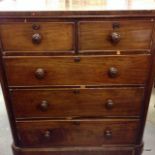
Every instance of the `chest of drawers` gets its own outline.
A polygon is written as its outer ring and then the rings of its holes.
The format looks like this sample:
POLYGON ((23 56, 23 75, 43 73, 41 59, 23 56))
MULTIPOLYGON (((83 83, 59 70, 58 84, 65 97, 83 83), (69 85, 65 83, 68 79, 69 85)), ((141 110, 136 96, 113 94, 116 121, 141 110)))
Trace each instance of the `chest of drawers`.
MULTIPOLYGON (((13 148, 14 155, 140 155, 143 148, 143 140, 142 140, 145 123, 154 76, 155 48, 155 38, 154 27, 155 11, 132 11, 132 7, 123 11, 116 11, 99 9, 99 11, 89 10, 85 10, 84 7, 98 7, 106 5, 103 0, 94 2, 84 1, 67 1, 63 0, 58 2, 62 5, 67 3, 66 10, 60 9, 56 11, 52 10, 36 11, 31 10, 23 12, 15 10, 11 11, 10 10, 0 11, 0 40, 1 46, 0 50, 1 58, 0 64, 1 78, 1 82, 10 121, 12 133, 14 139, 13 148), (81 7, 80 12, 76 9, 81 7), (67 5, 72 3, 72 7, 67 5)), ((133 3, 137 0, 132 0, 133 3)))

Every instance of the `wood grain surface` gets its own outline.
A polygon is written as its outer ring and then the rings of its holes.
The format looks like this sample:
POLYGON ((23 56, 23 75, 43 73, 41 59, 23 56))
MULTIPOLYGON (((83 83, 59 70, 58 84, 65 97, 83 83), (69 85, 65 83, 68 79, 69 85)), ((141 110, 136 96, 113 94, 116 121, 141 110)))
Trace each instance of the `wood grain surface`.
POLYGON ((74 50, 74 23, 70 22, 47 22, 43 23, 39 22, 25 23, 18 23, 14 22, 16 23, 6 23, 0 24, 0 30, 3 47, 5 51, 32 51, 70 51, 74 50), (41 42, 37 44, 32 43, 32 36, 35 34, 40 34, 41 38, 41 42), (33 27, 33 25, 39 25, 40 28, 36 30, 33 27))
POLYGON ((11 95, 13 109, 15 114, 16 118, 25 118, 23 119, 32 118, 46 118, 61 117, 59 118, 68 117, 119 117, 127 116, 126 117, 140 116, 143 103, 144 93, 144 88, 135 88, 129 87, 131 88, 109 88, 75 89, 36 89, 22 89, 14 90, 10 93, 11 95))
POLYGON ((38 121, 18 122, 17 124, 17 128, 22 146, 27 147, 39 147, 70 146, 70 147, 75 146, 101 146, 104 144, 135 144, 137 139, 137 137, 139 130, 139 125, 140 125, 138 120, 105 120, 99 119, 101 120, 77 120, 65 121, 61 120, 43 121, 38 121), (108 131, 109 135, 105 137, 105 135, 108 131))
POLYGON ((120 20, 116 21, 88 21, 80 22, 79 25, 79 46, 80 50, 112 50, 135 49, 149 49, 150 47, 152 30, 153 28, 153 22, 152 22, 148 20, 126 20, 118 21, 120 20), (120 41, 117 43, 112 43, 111 40, 111 35, 113 32, 118 33, 120 36, 120 41), (114 24, 118 25, 115 29, 114 24))
POLYGON ((125 56, 83 56, 75 57, 69 56, 63 57, 5 57, 4 62, 5 60, 5 68, 8 80, 9 86, 30 86, 53 85, 82 85, 105 84, 145 84, 147 79, 150 65, 150 55, 127 55, 125 56), (109 72, 111 67, 117 70, 115 77, 109 76, 109 72), (37 77, 35 76, 37 71, 37 77))

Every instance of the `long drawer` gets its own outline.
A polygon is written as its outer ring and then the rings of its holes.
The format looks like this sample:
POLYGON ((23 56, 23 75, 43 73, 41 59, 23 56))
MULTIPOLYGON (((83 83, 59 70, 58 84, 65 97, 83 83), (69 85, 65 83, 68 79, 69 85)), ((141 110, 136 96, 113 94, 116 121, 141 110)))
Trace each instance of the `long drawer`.
POLYGON ((101 146, 105 144, 135 144, 137 140, 139 129, 140 124, 138 120, 104 120, 100 119, 102 120, 73 120, 65 121, 61 120, 45 121, 36 121, 18 122, 17 125, 17 129, 20 141, 22 146, 27 147, 40 147, 63 146, 101 146))
POLYGON ((80 51, 91 50, 91 51, 96 50, 125 50, 130 49, 128 50, 141 49, 150 49, 152 31, 153 27, 153 22, 150 21, 152 20, 125 20, 121 21, 87 21, 79 22, 79 47, 80 51))
POLYGON ((46 56, 42 57, 25 57, 4 57, 5 68, 9 86, 25 86, 58 85, 83 85, 106 84, 106 85, 113 84, 145 84, 148 76, 150 64, 150 60, 151 56, 149 55, 128 55, 124 56, 78 56, 80 57, 74 56, 75 57, 69 56, 58 56, 50 57, 46 56))
POLYGON ((107 116, 111 117, 120 116, 140 116, 143 103, 143 99, 144 89, 142 88, 100 88, 96 89, 92 88, 93 89, 36 89, 16 89, 11 92, 11 97, 13 105, 13 108, 16 118, 30 118, 34 117, 38 118, 45 117, 102 117, 107 116))
POLYGON ((6 23, 0 24, 0 28, 1 38, 4 50, 5 51, 23 51, 27 52, 42 51, 70 51, 74 50, 74 23, 70 22, 47 22, 41 23, 37 22, 31 23, 21 23, 15 22, 17 23, 6 23))

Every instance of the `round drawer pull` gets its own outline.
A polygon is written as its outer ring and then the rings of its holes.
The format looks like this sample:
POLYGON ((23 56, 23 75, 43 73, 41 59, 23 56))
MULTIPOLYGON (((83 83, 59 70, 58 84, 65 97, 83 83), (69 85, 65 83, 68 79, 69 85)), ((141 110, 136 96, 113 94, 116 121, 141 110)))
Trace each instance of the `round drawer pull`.
POLYGON ((112 32, 110 36, 110 39, 113 44, 117 44, 120 40, 121 38, 120 34, 116 32, 112 32))
POLYGON ((41 68, 38 68, 35 72, 35 77, 38 79, 43 79, 45 76, 45 70, 41 68))
POLYGON ((38 33, 36 33, 32 35, 32 41, 34 44, 38 44, 41 43, 42 39, 42 36, 38 33))
POLYGON ((45 100, 43 100, 40 104, 39 106, 41 111, 47 111, 49 106, 48 102, 45 100))
POLYGON ((47 140, 48 139, 51 137, 51 131, 47 130, 46 132, 45 130, 44 136, 47 140))
POLYGON ((104 137, 108 139, 111 139, 112 137, 112 131, 110 129, 106 129, 104 132, 104 137))
POLYGON ((109 74, 109 77, 113 78, 117 77, 118 73, 118 69, 114 67, 110 67, 108 74, 109 74))
POLYGON ((108 109, 109 110, 113 108, 114 106, 114 102, 110 99, 108 99, 105 106, 107 110, 108 109))
POLYGON ((32 27, 34 30, 39 30, 40 29, 40 25, 38 24, 33 24, 32 27))

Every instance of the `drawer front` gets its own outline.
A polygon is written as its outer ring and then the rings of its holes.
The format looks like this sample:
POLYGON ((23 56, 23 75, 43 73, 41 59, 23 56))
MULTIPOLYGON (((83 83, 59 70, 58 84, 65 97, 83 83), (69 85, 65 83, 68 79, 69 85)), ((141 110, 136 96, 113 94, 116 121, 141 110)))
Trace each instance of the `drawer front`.
POLYGON ((100 21, 96 21, 80 22, 79 25, 79 46, 80 50, 122 50, 129 49, 127 50, 134 49, 149 49, 150 47, 152 30, 153 26, 153 22, 149 21, 123 20, 125 21, 103 21, 105 22, 100 21))
POLYGON ((27 147, 31 146, 32 147, 41 147, 62 146, 101 146, 104 144, 132 144, 136 143, 140 125, 139 121, 133 120, 124 120, 126 121, 116 120, 112 121, 106 120, 95 120, 87 121, 89 120, 77 121, 79 120, 73 121, 54 120, 52 121, 36 121, 18 122, 17 124, 17 128, 22 146, 27 147))
POLYGON ((34 85, 34 86, 39 85, 82 85, 105 84, 143 84, 146 82, 149 70, 150 62, 150 55, 139 55, 133 56, 132 54, 128 56, 92 56, 70 57, 72 56, 64 57, 63 56, 57 57, 5 57, 5 67, 8 80, 8 84, 11 86, 19 86, 23 85, 27 86, 34 85))
POLYGON ((1 24, 0 26, 0 30, 3 47, 5 51, 25 51, 29 52, 40 51, 69 51, 74 50, 74 23, 52 22, 43 23, 17 23, 1 24))
POLYGON ((108 89, 67 89, 53 90, 47 89, 41 90, 37 89, 31 90, 27 89, 23 90, 14 90, 11 94, 13 106, 14 111, 16 118, 41 117, 91 117, 110 116, 108 117, 115 116, 136 116, 141 114, 144 90, 143 88, 110 88, 108 89))

